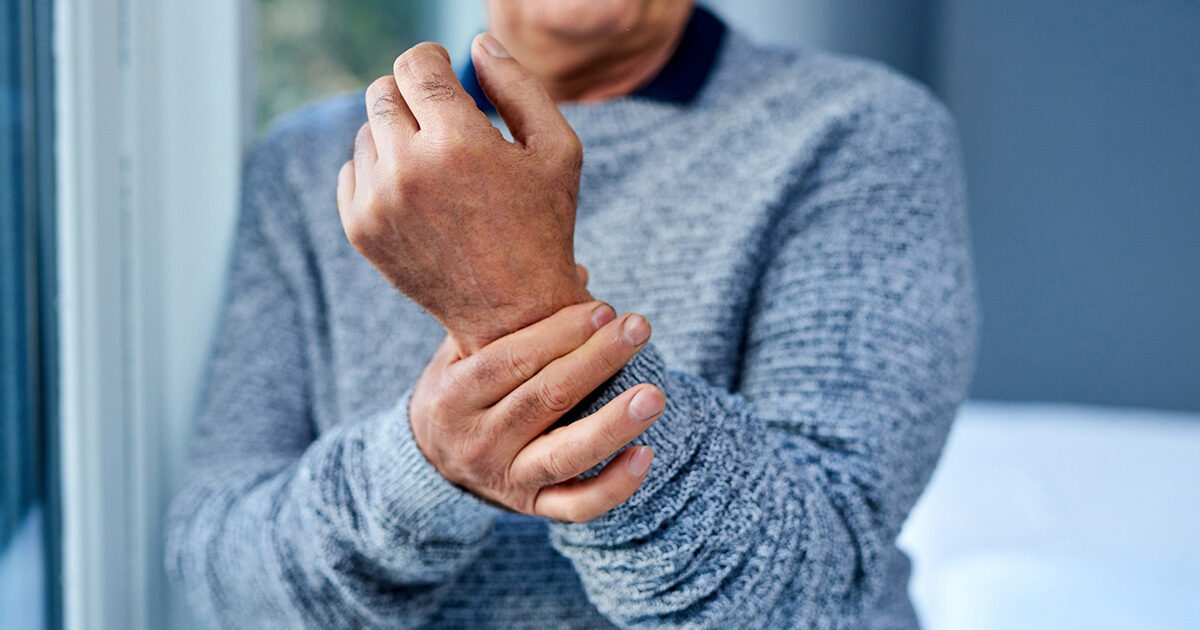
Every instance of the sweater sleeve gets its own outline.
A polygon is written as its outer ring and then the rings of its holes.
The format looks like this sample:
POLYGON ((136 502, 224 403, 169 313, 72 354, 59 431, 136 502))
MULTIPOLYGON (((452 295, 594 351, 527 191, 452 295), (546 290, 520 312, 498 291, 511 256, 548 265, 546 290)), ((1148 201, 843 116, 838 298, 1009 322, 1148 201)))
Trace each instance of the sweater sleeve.
POLYGON ((224 628, 375 627, 416 627, 433 613, 446 584, 476 557, 490 533, 495 510, 447 482, 423 456, 413 440, 407 416, 408 393, 388 409, 343 421, 317 437, 312 420, 312 383, 305 352, 305 335, 296 285, 300 274, 287 272, 289 239, 299 239, 299 226, 290 218, 296 209, 282 176, 281 152, 265 146, 248 159, 228 295, 208 372, 188 474, 167 518, 167 573, 186 592, 196 614, 211 626, 224 628))
POLYGON ((639 628, 854 627, 884 591, 889 553, 901 526, 931 472, 972 371, 976 319, 960 163, 953 125, 942 106, 914 86, 909 94, 879 96, 827 132, 818 165, 805 168, 762 260, 754 302, 748 315, 738 385, 730 392, 668 365, 651 343, 621 371, 588 413, 638 382, 654 383, 666 393, 667 411, 636 443, 652 446, 657 456, 643 487, 626 503, 590 523, 551 525, 554 546, 573 562, 592 602, 618 626, 639 628))

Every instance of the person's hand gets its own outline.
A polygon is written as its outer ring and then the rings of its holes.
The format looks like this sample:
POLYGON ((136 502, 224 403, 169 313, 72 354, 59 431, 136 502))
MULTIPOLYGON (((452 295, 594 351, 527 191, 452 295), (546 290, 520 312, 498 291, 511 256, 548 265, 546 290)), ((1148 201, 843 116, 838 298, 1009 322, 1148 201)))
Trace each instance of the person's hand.
POLYGON ((573 238, 582 154, 581 144, 537 78, 504 52, 495 38, 481 34, 471 49, 482 86, 513 134, 514 142, 508 142, 461 87, 443 47, 428 42, 411 48, 395 61, 394 74, 375 81, 365 93, 369 121, 358 132, 353 160, 343 166, 338 181, 338 207, 345 232, 351 244, 395 286, 436 317, 459 345, 458 351, 465 355, 508 333, 549 316, 562 307, 591 299, 575 272, 573 238))
POLYGON ((649 447, 627 447, 596 475, 583 480, 577 477, 629 444, 658 418, 666 405, 662 391, 650 384, 640 384, 620 394, 592 415, 546 432, 557 420, 618 371, 647 343, 651 330, 645 318, 632 313, 617 318, 612 308, 600 301, 571 305, 543 320, 498 339, 466 358, 458 358, 449 337, 439 348, 415 386, 410 402, 409 418, 417 445, 444 477, 485 500, 518 512, 572 522, 588 521, 626 501, 642 483, 654 455, 649 447))

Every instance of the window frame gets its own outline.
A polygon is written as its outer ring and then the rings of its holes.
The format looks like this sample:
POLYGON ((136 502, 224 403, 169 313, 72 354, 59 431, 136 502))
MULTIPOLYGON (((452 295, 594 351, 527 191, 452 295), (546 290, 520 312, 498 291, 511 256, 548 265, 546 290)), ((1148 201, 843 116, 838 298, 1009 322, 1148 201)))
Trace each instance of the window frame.
POLYGON ((62 503, 62 626, 70 630, 125 628, 133 630, 191 626, 179 596, 167 587, 162 551, 162 517, 181 476, 198 386, 218 310, 237 201, 241 152, 252 122, 247 98, 250 2, 242 0, 77 0, 54 5, 54 25, 57 191, 60 447, 62 503))

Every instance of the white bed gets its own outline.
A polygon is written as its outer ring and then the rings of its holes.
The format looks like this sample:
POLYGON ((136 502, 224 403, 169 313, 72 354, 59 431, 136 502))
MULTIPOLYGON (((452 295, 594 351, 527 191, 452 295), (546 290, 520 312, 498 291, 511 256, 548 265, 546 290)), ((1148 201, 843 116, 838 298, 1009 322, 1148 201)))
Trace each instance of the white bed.
POLYGON ((1067 405, 971 402, 961 411, 938 469, 902 532, 900 543, 915 561, 911 591, 926 630, 1200 629, 1200 414, 1067 405))

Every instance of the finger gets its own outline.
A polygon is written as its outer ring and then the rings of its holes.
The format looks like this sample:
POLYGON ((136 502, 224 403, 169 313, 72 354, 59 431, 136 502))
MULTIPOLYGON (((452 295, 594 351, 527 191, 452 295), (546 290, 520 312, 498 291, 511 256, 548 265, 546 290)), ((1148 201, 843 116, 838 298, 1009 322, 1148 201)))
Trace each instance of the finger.
POLYGON ((471 385, 463 389, 472 397, 472 404, 481 409, 493 405, 536 374, 552 361, 580 347, 595 333, 615 319, 616 315, 612 307, 601 302, 586 302, 561 309, 551 316, 499 339, 453 365, 456 378, 471 385))
POLYGON ((495 37, 487 33, 478 35, 472 45, 472 55, 480 85, 512 133, 514 140, 526 146, 560 145, 578 142, 573 131, 560 112, 542 83, 520 63, 511 57, 495 37))
POLYGON ((378 150, 392 154, 410 138, 419 128, 416 120, 398 89, 394 75, 389 75, 375 80, 367 89, 365 97, 368 120, 378 150))
POLYGON ((653 460, 653 451, 649 447, 636 446, 627 449, 617 456, 596 476, 586 479, 576 479, 540 490, 534 500, 533 514, 567 522, 586 522, 610 511, 630 498, 641 485, 653 460))
POLYGON ((507 442, 519 442, 519 450, 543 432, 568 411, 615 374, 643 347, 650 335, 649 323, 638 314, 627 314, 608 324, 593 335, 577 349, 552 361, 539 372, 502 399, 488 415, 496 425, 492 429, 507 442))
POLYGON ((588 283, 589 279, 589 273, 585 266, 581 264, 576 264, 576 268, 577 274, 581 282, 585 287, 588 283))
POLYGON ((339 214, 343 214, 349 211, 355 188, 355 174, 352 160, 347 162, 342 165, 338 173, 336 198, 339 214))
POLYGON ((464 124, 490 124, 460 83, 451 65, 449 55, 442 46, 428 41, 411 48, 397 58, 394 64, 394 76, 400 92, 422 130, 437 126, 452 127, 464 124))
POLYGON ((353 165, 355 177, 355 192, 370 190, 370 177, 377 159, 377 152, 369 123, 364 123, 360 128, 356 136, 353 158, 353 165))
POLYGON ((510 468, 513 479, 527 483, 532 487, 544 487, 567 481, 582 474, 627 445, 646 430, 661 414, 665 407, 665 397, 657 387, 647 384, 626 391, 590 416, 536 438, 517 455, 510 468))

